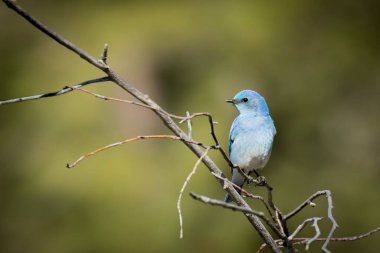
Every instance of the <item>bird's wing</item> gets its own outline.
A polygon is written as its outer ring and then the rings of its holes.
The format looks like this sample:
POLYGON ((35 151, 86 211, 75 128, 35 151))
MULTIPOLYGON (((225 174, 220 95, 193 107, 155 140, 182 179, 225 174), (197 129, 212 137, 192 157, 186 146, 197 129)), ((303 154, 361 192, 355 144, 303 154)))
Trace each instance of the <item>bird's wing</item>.
MULTIPOLYGON (((230 130, 229 139, 229 158, 231 155, 231 148, 234 141, 238 132, 237 129, 239 128, 238 124, 239 120, 239 117, 237 117, 233 122, 233 123, 230 130)), ((231 169, 231 174, 232 172, 232 167, 231 169)))

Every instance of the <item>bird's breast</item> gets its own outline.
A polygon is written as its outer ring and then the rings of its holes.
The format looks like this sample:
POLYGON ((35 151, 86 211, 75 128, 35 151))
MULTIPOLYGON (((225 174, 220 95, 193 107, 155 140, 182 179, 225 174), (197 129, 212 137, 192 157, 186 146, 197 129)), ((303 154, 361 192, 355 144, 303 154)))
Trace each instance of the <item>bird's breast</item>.
POLYGON ((270 157, 273 140, 275 134, 275 130, 272 121, 270 121, 270 124, 256 124, 248 124, 251 122, 246 122, 246 125, 241 125, 234 137, 233 141, 230 148, 230 158, 232 163, 236 164, 240 167, 246 169, 247 172, 253 169, 259 169, 264 167, 268 161, 269 157, 270 157))

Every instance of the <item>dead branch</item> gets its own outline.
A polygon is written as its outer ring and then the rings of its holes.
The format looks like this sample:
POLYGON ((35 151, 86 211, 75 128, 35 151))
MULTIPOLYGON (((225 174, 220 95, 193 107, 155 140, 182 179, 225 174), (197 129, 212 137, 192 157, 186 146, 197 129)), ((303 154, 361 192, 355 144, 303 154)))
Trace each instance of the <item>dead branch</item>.
POLYGON ((194 199, 204 203, 216 206, 218 206, 235 211, 239 211, 245 213, 253 214, 259 217, 264 220, 267 225, 279 236, 282 236, 282 234, 277 228, 274 223, 273 223, 267 218, 263 212, 259 212, 251 209, 252 208, 247 208, 235 205, 236 204, 226 203, 226 202, 214 199, 204 196, 193 193, 190 193, 190 196, 194 199))
POLYGON ((22 102, 26 101, 39 99, 44 98, 52 97, 65 94, 72 91, 76 89, 80 89, 80 88, 89 84, 110 81, 111 79, 107 76, 90 80, 88 80, 83 82, 69 87, 67 86, 62 89, 58 91, 45 93, 43 94, 29 96, 11 99, 8 100, 0 101, 0 105, 8 104, 13 103, 22 102))
POLYGON ((88 94, 92 95, 97 98, 108 101, 112 101, 126 103, 135 105, 147 108, 152 109, 152 107, 135 101, 127 100, 116 98, 109 97, 92 92, 86 89, 80 88, 73 88, 79 91, 81 91, 88 94))
MULTIPOLYGON (((99 148, 84 155, 80 157, 74 162, 70 164, 67 164, 66 168, 72 168, 74 167, 80 162, 86 158, 96 154, 102 151, 128 143, 133 141, 149 139, 166 139, 179 140, 183 141, 180 137, 172 135, 145 135, 143 136, 139 136, 122 141, 110 144, 99 148)), ((190 142, 192 144, 200 146, 206 149, 211 149, 214 147, 210 146, 206 146, 201 143, 196 142, 192 140, 186 140, 186 142, 190 142)))
POLYGON ((180 239, 184 238, 183 237, 183 221, 181 209, 181 202, 183 193, 187 185, 191 178, 195 173, 199 165, 202 160, 207 154, 210 149, 210 147, 208 147, 205 151, 204 155, 201 156, 197 161, 194 166, 192 170, 186 179, 180 191, 177 203, 177 207, 179 216, 180 224, 180 239))

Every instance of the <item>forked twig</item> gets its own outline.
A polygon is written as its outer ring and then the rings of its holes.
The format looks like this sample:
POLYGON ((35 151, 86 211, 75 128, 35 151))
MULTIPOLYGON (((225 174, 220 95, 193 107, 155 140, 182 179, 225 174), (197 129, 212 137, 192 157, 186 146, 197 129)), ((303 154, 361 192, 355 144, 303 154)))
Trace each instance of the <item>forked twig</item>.
POLYGON ((284 216, 284 220, 288 220, 289 219, 295 215, 308 205, 310 205, 314 199, 322 195, 325 195, 327 199, 328 205, 328 217, 332 224, 332 226, 328 235, 322 247, 322 250, 326 253, 330 252, 327 248, 327 246, 334 232, 338 226, 337 222, 333 216, 332 211, 333 207, 331 193, 329 190, 322 190, 324 191, 319 191, 315 193, 307 199, 301 204, 291 212, 284 216))
POLYGON ((270 221, 265 215, 263 212, 259 212, 251 209, 249 208, 238 206, 237 205, 214 199, 204 196, 193 193, 190 193, 190 196, 194 199, 210 205, 218 206, 235 211, 239 211, 245 213, 253 214, 261 218, 277 235, 281 236, 281 233, 275 225, 275 224, 270 221))

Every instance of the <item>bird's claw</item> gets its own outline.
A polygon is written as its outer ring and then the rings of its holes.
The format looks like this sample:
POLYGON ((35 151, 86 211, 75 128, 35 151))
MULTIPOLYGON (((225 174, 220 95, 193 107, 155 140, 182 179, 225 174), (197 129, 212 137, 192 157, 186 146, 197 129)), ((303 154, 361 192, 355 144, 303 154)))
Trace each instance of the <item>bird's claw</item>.
POLYGON ((267 182, 266 183, 266 178, 262 176, 258 176, 256 179, 250 176, 248 176, 248 184, 251 183, 252 183, 256 186, 264 186, 267 182))
POLYGON ((257 185, 262 186, 266 184, 266 178, 263 176, 258 176, 256 179, 257 185))

